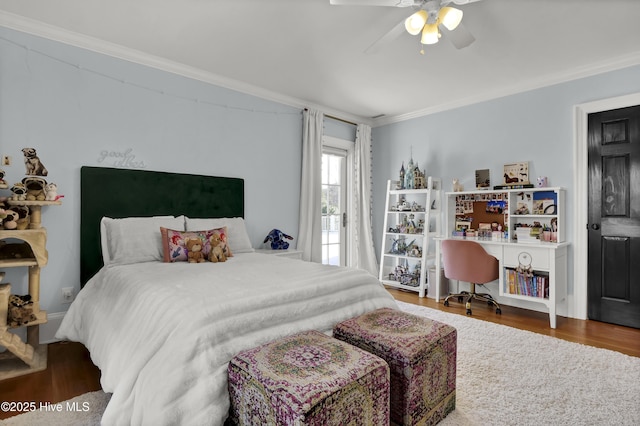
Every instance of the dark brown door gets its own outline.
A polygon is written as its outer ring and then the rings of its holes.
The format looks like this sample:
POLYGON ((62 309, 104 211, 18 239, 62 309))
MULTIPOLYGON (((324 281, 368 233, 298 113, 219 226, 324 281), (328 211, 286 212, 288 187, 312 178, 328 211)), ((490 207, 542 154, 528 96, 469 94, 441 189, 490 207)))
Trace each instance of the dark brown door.
POLYGON ((640 105, 591 114, 588 119, 589 214, 588 263, 588 315, 590 319, 633 327, 640 328, 640 105))

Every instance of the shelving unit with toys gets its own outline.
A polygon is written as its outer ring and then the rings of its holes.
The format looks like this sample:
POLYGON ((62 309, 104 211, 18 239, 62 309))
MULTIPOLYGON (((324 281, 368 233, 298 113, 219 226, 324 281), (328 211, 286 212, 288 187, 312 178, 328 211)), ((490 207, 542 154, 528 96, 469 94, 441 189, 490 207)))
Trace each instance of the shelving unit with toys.
POLYGON ((427 276, 428 261, 434 259, 433 237, 440 234, 441 208, 441 182, 439 178, 427 177, 424 188, 416 189, 396 189, 400 182, 388 180, 380 263, 379 279, 382 283, 388 286, 419 292, 419 297, 425 297, 429 283, 427 276))
MULTIPOLYGON (((42 225, 42 207, 62 205, 58 199, 46 201, 39 193, 44 193, 44 187, 35 189, 38 195, 30 198, 37 198, 27 200, 27 191, 18 191, 3 201, 2 216, 9 217, 9 220, 1 222, 0 233, 0 282, 5 278, 4 268, 28 268, 28 295, 16 296, 11 294, 11 283, 0 283, 0 345, 8 349, 0 355, 0 380, 18 376, 46 369, 47 363, 47 346, 39 344, 39 325, 47 323, 47 312, 40 309, 40 270, 48 263, 48 253, 46 248, 47 232, 42 225), (26 326, 26 342, 11 331, 26 326)), ((41 186, 47 183, 41 178, 32 179, 41 186)), ((8 189, 6 182, 0 182, 0 189, 8 189)))

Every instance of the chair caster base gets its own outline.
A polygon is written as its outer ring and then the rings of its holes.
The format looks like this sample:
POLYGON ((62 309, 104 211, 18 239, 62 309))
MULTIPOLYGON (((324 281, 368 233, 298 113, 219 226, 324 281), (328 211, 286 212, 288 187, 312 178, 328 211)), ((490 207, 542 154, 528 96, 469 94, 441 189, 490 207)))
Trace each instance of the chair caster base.
POLYGON ((500 308, 496 308, 496 314, 501 314, 502 312, 500 308))
POLYGON ((472 314, 472 313, 471 309, 467 309, 466 312, 467 315, 471 316, 472 314))
POLYGON ((449 306, 449 302, 446 300, 443 302, 444 306, 448 306, 447 307, 449 306))

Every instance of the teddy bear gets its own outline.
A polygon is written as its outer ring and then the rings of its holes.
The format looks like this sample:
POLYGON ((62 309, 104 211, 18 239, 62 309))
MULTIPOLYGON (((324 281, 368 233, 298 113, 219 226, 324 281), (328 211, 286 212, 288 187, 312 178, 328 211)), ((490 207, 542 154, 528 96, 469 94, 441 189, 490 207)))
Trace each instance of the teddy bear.
POLYGON ((9 306, 7 320, 10 326, 20 326, 36 320, 38 319, 33 313, 33 302, 30 295, 25 295, 21 296, 15 295, 10 295, 9 300, 9 306))
POLYGON ((185 243, 187 249, 188 263, 201 263, 206 261, 205 256, 203 252, 203 246, 202 241, 198 238, 188 238, 185 243))
POLYGON ((209 261, 216 263, 219 262, 225 262, 227 259, 224 248, 224 243, 221 238, 220 234, 215 233, 210 236, 210 244, 211 248, 209 254, 209 261))

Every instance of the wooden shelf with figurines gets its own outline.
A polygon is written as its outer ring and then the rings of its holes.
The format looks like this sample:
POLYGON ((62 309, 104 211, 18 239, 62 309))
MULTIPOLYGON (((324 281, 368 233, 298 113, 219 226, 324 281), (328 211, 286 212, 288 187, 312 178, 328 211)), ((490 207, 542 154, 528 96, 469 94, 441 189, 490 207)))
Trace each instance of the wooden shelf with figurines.
MULTIPOLYGON (((40 278, 41 270, 48 262, 48 254, 46 246, 47 233, 42 224, 42 207, 60 205, 62 196, 57 194, 57 185, 46 181, 47 171, 33 148, 24 148, 22 152, 25 160, 26 176, 12 185, 7 184, 4 170, 0 182, 0 189, 10 189, 11 195, 0 197, 0 268, 15 268, 26 267, 28 278, 28 293, 24 295, 11 294, 11 284, 7 283, 0 284, 0 344, 8 350, 0 355, 0 380, 47 369, 47 347, 39 343, 39 325, 47 323, 47 312, 40 309, 40 278), (9 330, 19 327, 26 327, 26 342, 9 330)), ((6 273, 0 270, 0 282, 6 273)))

